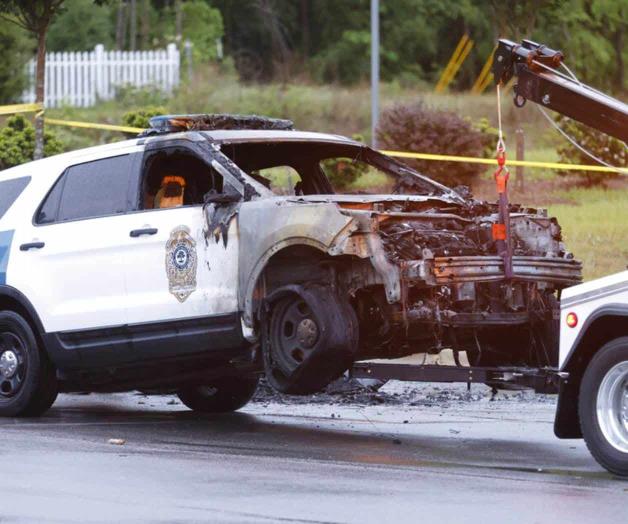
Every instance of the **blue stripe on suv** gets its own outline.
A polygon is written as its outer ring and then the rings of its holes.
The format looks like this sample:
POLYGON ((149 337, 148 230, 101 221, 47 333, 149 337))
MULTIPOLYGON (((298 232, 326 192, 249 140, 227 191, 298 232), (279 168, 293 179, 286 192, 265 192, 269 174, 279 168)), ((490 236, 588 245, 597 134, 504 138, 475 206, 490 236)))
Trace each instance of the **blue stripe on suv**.
POLYGON ((6 284, 6 275, 7 271, 11 245, 14 231, 5 231, 0 233, 0 285, 6 284))

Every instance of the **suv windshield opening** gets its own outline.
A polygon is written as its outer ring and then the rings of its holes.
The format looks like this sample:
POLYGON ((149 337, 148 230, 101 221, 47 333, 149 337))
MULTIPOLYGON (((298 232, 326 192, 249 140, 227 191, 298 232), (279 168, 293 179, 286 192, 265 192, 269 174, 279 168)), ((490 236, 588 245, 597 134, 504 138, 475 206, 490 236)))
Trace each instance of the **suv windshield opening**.
POLYGON ((221 151, 250 176, 279 195, 352 194, 413 194, 429 196, 441 195, 449 191, 445 187, 414 171, 407 166, 360 144, 311 141, 268 141, 264 142, 238 142, 221 144, 221 151))

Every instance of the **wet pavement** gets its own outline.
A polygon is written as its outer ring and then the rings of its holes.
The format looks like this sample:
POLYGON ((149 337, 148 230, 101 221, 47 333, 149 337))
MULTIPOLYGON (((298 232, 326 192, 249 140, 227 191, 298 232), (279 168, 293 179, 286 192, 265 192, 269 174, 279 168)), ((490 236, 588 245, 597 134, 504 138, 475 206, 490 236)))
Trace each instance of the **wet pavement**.
POLYGON ((559 441, 552 433, 554 404, 550 401, 516 396, 492 402, 484 395, 449 397, 449 402, 415 405, 380 403, 298 403, 262 397, 236 414, 199 416, 185 409, 173 396, 109 395, 62 395, 48 414, 40 419, 0 419, 2 438, 0 476, 0 522, 296 522, 300 523, 373 522, 498 522, 502 523, 625 522, 628 503, 628 483, 611 477, 594 462, 582 441, 559 441))

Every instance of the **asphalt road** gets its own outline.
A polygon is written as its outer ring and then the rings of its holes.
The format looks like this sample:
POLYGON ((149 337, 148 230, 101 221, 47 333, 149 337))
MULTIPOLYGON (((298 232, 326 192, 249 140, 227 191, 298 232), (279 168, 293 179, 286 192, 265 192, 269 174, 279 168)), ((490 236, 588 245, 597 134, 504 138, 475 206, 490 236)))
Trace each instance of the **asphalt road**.
POLYGON ((582 441, 558 441, 552 434, 553 406, 546 402, 473 402, 449 404, 445 407, 292 405, 273 402, 253 403, 237 414, 202 417, 188 411, 170 397, 119 395, 61 396, 47 416, 35 420, 0 419, 0 522, 292 522, 303 523, 370 522, 541 523, 627 522, 628 484, 607 474, 593 461, 582 441), (124 445, 109 444, 110 439, 124 439, 124 445))

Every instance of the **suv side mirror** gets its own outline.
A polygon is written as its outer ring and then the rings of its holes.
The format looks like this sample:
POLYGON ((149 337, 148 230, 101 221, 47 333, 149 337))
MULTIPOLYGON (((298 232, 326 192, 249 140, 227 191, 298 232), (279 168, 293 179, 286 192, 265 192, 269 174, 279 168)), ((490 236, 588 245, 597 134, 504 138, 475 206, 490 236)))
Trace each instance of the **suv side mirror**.
POLYGON ((217 192, 213 189, 204 195, 204 202, 207 206, 207 204, 218 204, 216 205, 235 203, 240 201, 242 197, 234 189, 227 185, 225 187, 225 192, 221 193, 217 192))

